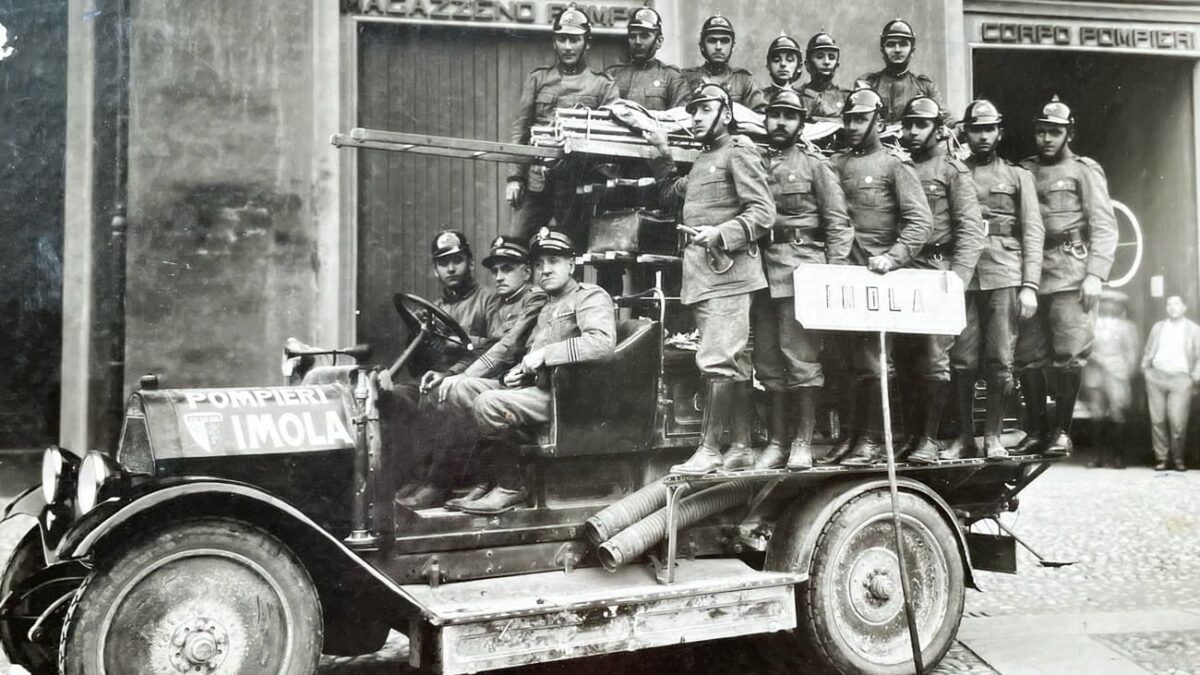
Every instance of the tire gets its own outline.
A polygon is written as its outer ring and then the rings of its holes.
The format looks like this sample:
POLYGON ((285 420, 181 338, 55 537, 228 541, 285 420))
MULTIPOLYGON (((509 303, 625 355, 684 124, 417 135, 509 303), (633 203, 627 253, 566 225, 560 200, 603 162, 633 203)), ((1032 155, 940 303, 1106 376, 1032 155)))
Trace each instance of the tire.
MULTIPOLYGON (((57 672, 57 640, 49 644, 34 643, 28 639, 27 633, 34 623, 30 620, 0 621, 0 642, 8 658, 12 663, 23 667, 33 675, 50 675, 57 672)), ((39 527, 34 526, 20 539, 0 576, 0 598, 5 598, 13 590, 20 587, 25 580, 45 566, 39 527)), ((32 607, 29 614, 41 611, 44 607, 32 607)))
MULTIPOLYGON (((881 490, 860 495, 843 506, 826 522, 816 541, 807 584, 797 589, 797 630, 788 638, 790 649, 803 652, 825 670, 846 675, 898 675, 912 672, 911 646, 904 609, 888 491, 881 490)), ((930 671, 951 648, 961 620, 965 597, 965 573, 956 535, 939 510, 917 495, 901 491, 899 498, 907 561, 925 668, 930 671)), ((766 568, 774 570, 804 570, 796 538, 790 538, 790 545, 769 551, 766 568)), ((777 641, 773 660, 778 661, 781 644, 777 641)))
POLYGON ((270 534, 252 525, 230 519, 203 519, 174 524, 155 531, 98 564, 76 594, 67 615, 60 646, 63 675, 127 674, 170 675, 187 672, 233 675, 276 673, 283 675, 311 675, 319 664, 323 633, 321 607, 311 579, 290 549, 270 534))

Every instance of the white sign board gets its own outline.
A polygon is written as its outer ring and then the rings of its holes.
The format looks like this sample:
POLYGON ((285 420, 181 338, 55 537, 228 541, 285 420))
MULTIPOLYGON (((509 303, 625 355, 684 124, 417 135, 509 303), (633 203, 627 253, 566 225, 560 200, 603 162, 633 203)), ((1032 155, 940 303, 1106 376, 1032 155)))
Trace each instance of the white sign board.
POLYGON ((958 335, 965 326, 964 288, 961 278, 949 271, 903 269, 880 275, 870 271, 865 267, 846 265, 802 264, 794 271, 795 309, 796 318, 806 329, 923 334, 958 335))

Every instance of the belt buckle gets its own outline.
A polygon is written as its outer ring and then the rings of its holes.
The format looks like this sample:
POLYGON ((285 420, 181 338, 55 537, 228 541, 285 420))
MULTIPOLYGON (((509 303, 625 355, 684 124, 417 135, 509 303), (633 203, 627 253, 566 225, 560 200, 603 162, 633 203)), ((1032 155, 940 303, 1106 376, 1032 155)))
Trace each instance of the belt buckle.
POLYGON ((990 236, 991 234, 990 223, 990 219, 983 219, 983 225, 985 236, 990 236))
POLYGON ((1060 247, 1062 251, 1078 260, 1082 261, 1088 259, 1088 249, 1086 244, 1081 241, 1068 240, 1062 243, 1060 247))
POLYGON ((931 257, 934 262, 940 262, 944 260, 944 257, 940 250, 939 251, 935 251, 931 257))

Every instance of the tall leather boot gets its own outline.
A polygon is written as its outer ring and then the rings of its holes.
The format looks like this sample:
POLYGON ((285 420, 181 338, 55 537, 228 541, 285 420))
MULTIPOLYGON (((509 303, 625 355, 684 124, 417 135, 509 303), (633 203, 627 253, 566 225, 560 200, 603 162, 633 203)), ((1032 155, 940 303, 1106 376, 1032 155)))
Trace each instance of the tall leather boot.
POLYGON ((721 441, 732 407, 734 382, 730 378, 708 377, 705 382, 707 392, 706 403, 702 424, 702 443, 687 461, 671 468, 670 473, 688 475, 703 475, 723 468, 723 458, 720 451, 721 441))
POLYGON ((986 412, 984 428, 984 445, 985 457, 989 459, 1007 458, 1010 454, 1001 442, 1000 436, 1002 432, 1003 418, 1009 396, 1012 388, 1011 377, 1005 377, 993 373, 987 380, 987 389, 986 412))
POLYGON ((900 460, 915 451, 922 441, 923 410, 927 404, 929 394, 926 382, 922 377, 916 386, 910 387, 902 386, 898 396, 891 399, 899 402, 900 419, 894 433, 896 458, 900 460))
POLYGON ((723 464, 725 470, 732 471, 747 469, 754 465, 755 457, 751 447, 751 437, 754 419, 753 394, 753 386, 751 381, 738 381, 733 384, 733 398, 731 406, 731 445, 724 455, 723 464))
POLYGON ((1008 450, 1010 455, 1027 455, 1041 453, 1047 444, 1048 424, 1046 402, 1046 376, 1042 369, 1030 368, 1020 372, 1018 376, 1027 412, 1027 435, 1018 445, 1008 450))
POLYGON ((856 380, 844 398, 844 414, 841 419, 841 437, 838 443, 826 452, 826 454, 816 460, 816 465, 828 465, 837 464, 853 450, 856 445, 866 423, 866 406, 863 399, 865 391, 861 380, 856 380))
POLYGON ((858 404, 865 409, 864 414, 866 424, 856 444, 849 454, 840 461, 841 466, 866 466, 882 462, 886 451, 883 440, 883 419, 882 414, 880 380, 872 378, 862 380, 860 386, 864 393, 858 404))
POLYGON ((795 432, 791 441, 786 466, 789 470, 797 471, 812 468, 813 462, 811 443, 816 421, 816 403, 817 387, 802 387, 790 392, 796 419, 795 432))
POLYGON ((955 391, 955 395, 959 427, 957 436, 950 446, 942 450, 939 454, 940 459, 948 460, 975 457, 979 454, 974 432, 974 404, 976 375, 974 371, 954 371, 952 378, 952 385, 955 391))
POLYGON ((768 428, 769 436, 767 445, 754 463, 754 470, 766 470, 783 468, 788 457, 784 454, 784 447, 789 441, 788 437, 787 408, 792 393, 785 391, 769 391, 768 428))
POLYGON ((1067 456, 1073 451, 1073 443, 1070 437, 1074 408, 1081 386, 1081 371, 1077 369, 1057 370, 1056 407, 1055 415, 1056 419, 1055 430, 1049 435, 1050 441, 1044 451, 1047 455, 1060 456, 1067 456))
POLYGON ((951 383, 946 381, 925 380, 925 406, 920 435, 912 451, 907 457, 908 461, 920 464, 933 464, 939 459, 940 447, 936 440, 945 406, 950 391, 951 383))

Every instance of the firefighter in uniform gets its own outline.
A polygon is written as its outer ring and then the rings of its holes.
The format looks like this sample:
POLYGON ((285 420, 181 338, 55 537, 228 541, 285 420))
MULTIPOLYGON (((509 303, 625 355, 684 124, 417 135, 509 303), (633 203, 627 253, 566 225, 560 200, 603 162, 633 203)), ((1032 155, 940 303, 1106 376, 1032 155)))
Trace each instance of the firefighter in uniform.
MULTIPOLYGON (((902 143, 911 154, 933 217, 933 226, 930 238, 909 266, 917 269, 950 270, 961 278, 965 289, 971 282, 984 244, 984 233, 979 203, 970 172, 966 165, 949 154, 940 137, 938 121, 942 114, 937 102, 929 97, 919 96, 909 101, 902 114, 902 143)), ((906 423, 909 440, 898 454, 915 463, 931 464, 939 460, 938 431, 950 390, 950 350, 955 340, 954 336, 927 335, 898 338, 897 350, 905 353, 905 358, 896 360, 908 364, 917 380, 912 387, 904 387, 903 408, 908 411, 906 423)))
POLYGON ((766 109, 767 155, 776 210, 774 223, 762 255, 769 288, 755 299, 754 318, 756 345, 752 359, 757 376, 769 393, 769 443, 756 461, 755 469, 804 469, 812 467, 811 443, 816 419, 816 395, 825 382, 820 362, 821 340, 817 333, 803 329, 795 319, 793 272, 800 263, 846 264, 854 237, 841 187, 831 166, 820 152, 797 142, 805 121, 805 111, 798 93, 788 88, 775 92, 766 109))
MULTIPOLYGON (((436 234, 430 246, 435 275, 442 287, 442 296, 432 303, 453 318, 467 333, 475 349, 469 351, 454 344, 445 344, 443 350, 429 366, 418 382, 395 386, 387 370, 382 371, 379 378, 380 387, 391 394, 397 404, 388 407, 388 426, 395 429, 406 429, 405 437, 401 442, 401 454, 412 469, 412 475, 428 476, 433 454, 444 447, 456 444, 456 430, 434 423, 427 398, 422 395, 429 391, 430 385, 440 380, 445 372, 461 363, 469 363, 474 356, 491 345, 500 336, 490 331, 491 316, 495 314, 498 302, 494 292, 477 284, 473 272, 474 261, 469 243, 460 231, 446 230, 436 234), (419 444, 410 443, 412 438, 422 438, 419 444)), ((405 506, 420 507, 437 500, 434 488, 426 481, 413 481, 402 487, 397 496, 405 506)))
MULTIPOLYGON (((919 178, 910 159, 901 151, 882 145, 879 136, 884 105, 878 93, 861 87, 848 95, 843 110, 846 149, 833 156, 832 163, 839 176, 854 229, 855 239, 850 260, 880 274, 908 265, 920 254, 932 231, 932 216, 919 178)), ((880 368, 888 365, 880 362, 875 340, 868 336, 852 335, 845 340, 857 381, 843 421, 842 441, 820 462, 854 465, 872 464, 883 460, 880 368)))
POLYGON ((775 94, 785 90, 798 91, 797 79, 802 75, 802 52, 798 42, 787 34, 782 34, 771 42, 767 51, 766 62, 770 84, 760 89, 757 112, 764 112, 766 107, 775 94))
POLYGON ((986 235, 982 252, 966 294, 966 325, 950 352, 960 428, 956 440, 939 455, 943 460, 977 456, 973 422, 975 384, 982 366, 987 392, 984 431, 984 453, 987 458, 1003 458, 1009 454, 1000 441, 1003 418, 1013 387, 1013 361, 1020 319, 1031 319, 1037 308, 1037 291, 1040 281, 1044 233, 1033 177, 1027 170, 1001 159, 996 150, 1003 136, 1001 114, 991 101, 980 99, 969 104, 962 119, 971 155, 967 160, 979 199, 986 235))
POLYGON ((1045 231, 1044 251, 1036 315, 1020 327, 1015 360, 1030 415, 1029 438, 1013 452, 1064 455, 1072 451, 1070 434, 1072 414, 1081 385, 1082 370, 1094 339, 1091 311, 1096 307, 1113 262, 1117 237, 1116 222, 1103 168, 1094 160, 1074 154, 1069 145, 1074 135, 1074 121, 1070 108, 1054 96, 1035 121, 1035 141, 1038 153, 1020 163, 1034 175, 1045 231), (1052 383, 1056 406, 1056 418, 1051 426, 1045 411, 1046 380, 1052 383))
MULTIPOLYGON (((593 110, 619 99, 618 87, 609 76, 588 69, 586 56, 590 46, 591 28, 587 15, 572 5, 556 18, 553 28, 553 43, 557 61, 555 65, 539 67, 530 72, 524 84, 510 136, 511 143, 524 144, 530 142, 532 126, 550 124, 557 108, 585 107, 593 110)), ((516 209, 511 227, 514 236, 525 241, 553 219, 557 228, 575 227, 583 219, 571 216, 575 198, 575 182, 570 175, 579 169, 566 160, 552 169, 539 165, 514 164, 510 170, 505 192, 506 201, 516 209)))
POLYGON ((840 118, 842 106, 849 91, 841 88, 833 81, 840 62, 840 49, 833 37, 826 32, 818 32, 811 37, 805 50, 805 68, 809 74, 809 79, 801 87, 802 100, 807 110, 807 119, 822 118, 840 118))
MULTIPOLYGON (((445 397, 450 404, 470 407, 481 435, 495 442, 494 450, 511 449, 509 444, 533 428, 550 422, 552 400, 549 388, 549 368, 565 364, 604 360, 612 355, 616 337, 615 310, 610 296, 601 287, 573 280, 576 250, 572 241, 563 233, 543 228, 531 241, 531 254, 535 261, 535 275, 547 299, 537 314, 536 323, 524 344, 523 354, 511 345, 486 353, 488 374, 504 371, 501 379, 486 377, 465 377, 455 382, 445 397)), ((469 513, 492 514, 505 512, 525 502, 527 498, 515 457, 509 452, 492 488, 479 498, 459 500, 452 506, 469 513)))
MULTIPOLYGON (((881 96, 884 102, 884 118, 887 123, 894 123, 900 121, 904 107, 909 100, 918 96, 933 98, 944 112, 942 96, 934 82, 927 75, 914 73, 909 70, 910 62, 916 48, 916 36, 911 26, 907 21, 898 18, 890 21, 885 25, 879 39, 880 49, 884 62, 884 69, 863 75, 859 79, 865 82, 881 96)), ((943 111, 942 123, 947 122, 947 117, 943 111)))
POLYGON ((754 84, 752 74, 745 69, 729 67, 729 62, 736 40, 735 32, 731 22, 720 14, 707 18, 702 27, 699 44, 701 53, 705 61, 702 65, 685 69, 683 73, 688 83, 689 90, 693 91, 703 84, 712 83, 721 85, 729 94, 732 101, 753 109, 760 106, 761 94, 754 84))
POLYGON ((752 141, 731 132, 732 104, 727 91, 718 84, 705 84, 698 87, 686 108, 692 116, 692 131, 704 144, 687 177, 679 176, 669 152, 666 135, 659 129, 642 132, 660 156, 651 161, 666 204, 682 202, 682 225, 691 229, 690 240, 683 253, 682 303, 691 306, 701 335, 696 360, 708 394, 704 417, 702 443, 688 461, 671 469, 673 473, 702 474, 719 469, 736 470, 750 467, 755 460, 749 444, 752 423, 750 358, 746 351, 749 336, 750 308, 753 293, 767 286, 756 241, 770 230, 775 212, 765 161, 752 141), (719 447, 726 420, 731 420, 731 447, 723 458, 719 447))
POLYGON ((653 9, 645 7, 635 11, 627 25, 627 41, 629 61, 611 66, 604 71, 616 83, 620 98, 634 101, 649 110, 666 110, 684 105, 690 93, 687 82, 678 68, 662 62, 655 57, 663 42, 662 22, 660 15, 653 9))

